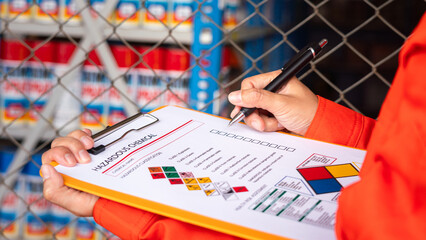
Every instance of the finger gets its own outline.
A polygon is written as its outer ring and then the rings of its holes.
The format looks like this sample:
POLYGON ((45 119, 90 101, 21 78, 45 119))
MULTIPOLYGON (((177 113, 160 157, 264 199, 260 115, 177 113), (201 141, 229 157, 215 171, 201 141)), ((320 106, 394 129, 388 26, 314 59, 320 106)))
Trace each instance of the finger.
POLYGON ((264 115, 260 115, 260 116, 262 119, 264 124, 264 128, 263 131, 269 132, 276 131, 284 129, 283 128, 281 124, 279 124, 278 120, 274 117, 272 117, 264 115))
MULTIPOLYGON (((248 95, 249 94, 258 94, 255 96, 250 96, 246 97, 247 100, 251 98, 252 102, 255 101, 259 101, 261 90, 264 87, 263 84, 257 85, 251 83, 261 83, 261 81, 252 80, 255 82, 251 82, 252 77, 247 79, 245 79, 241 90, 236 91, 232 92, 228 95, 228 99, 230 103, 236 106, 241 106, 246 107, 247 101, 243 100, 242 94, 248 95), (244 90, 251 90, 255 92, 248 92, 244 90), (255 97, 254 99, 250 97, 255 97), (257 89, 259 90, 252 90, 257 89)), ((291 96, 296 93, 307 92, 311 92, 295 77, 291 78, 277 93, 281 94, 285 94, 291 96)), ((265 85, 275 77, 281 71, 274 71, 276 72, 262 74, 257 76, 265 75, 269 75, 267 76, 259 77, 260 80, 266 80, 268 81, 265 85)), ((268 101, 264 101, 266 103, 270 104, 268 101)), ((235 109, 234 110, 232 113, 234 113, 235 109)))
POLYGON ((91 135, 91 131, 88 129, 84 129, 82 130, 78 130, 74 131, 69 134, 68 133, 68 137, 72 137, 82 142, 85 148, 88 149, 92 148, 94 145, 94 140, 90 137, 91 135))
POLYGON ((265 127, 265 124, 262 118, 259 114, 258 110, 255 110, 255 111, 244 119, 244 122, 249 126, 259 131, 264 131, 265 127))
POLYGON ((61 165, 68 166, 68 167, 75 166, 77 160, 74 155, 69 148, 60 146, 52 148, 48 151, 44 152, 42 156, 42 163, 45 164, 49 164, 54 161, 61 165))
POLYGON ((244 79, 241 84, 241 89, 259 88, 261 89, 265 87, 268 84, 277 76, 281 73, 281 70, 276 70, 276 71, 265 73, 257 75, 244 79))
POLYGON ((85 128, 81 130, 84 131, 87 135, 92 136, 92 131, 89 129, 85 128))
POLYGON ((253 108, 258 108, 263 109, 273 114, 273 115, 277 115, 278 113, 282 114, 283 109, 285 109, 286 104, 288 100, 287 96, 278 94, 267 91, 266 90, 253 88, 251 89, 241 90, 241 102, 240 106, 244 107, 253 108))
POLYGON ((79 163, 86 163, 90 162, 91 158, 85 147, 83 143, 77 139, 72 137, 60 137, 55 139, 52 143, 52 148, 59 147, 65 147, 69 149, 72 153, 79 163))
POLYGON ((228 96, 228 101, 232 104, 236 106, 240 106, 242 103, 241 90, 239 90, 237 91, 231 92, 228 96))
POLYGON ((96 196, 75 190, 65 186, 62 176, 50 165, 43 164, 41 168, 41 172, 43 177, 43 192, 45 199, 53 203, 65 208, 69 210, 73 213, 78 216, 91 216, 92 214, 94 205, 97 200, 96 196))
POLYGON ((241 109, 239 106, 235 106, 230 115, 232 119, 241 109))
POLYGON ((58 198, 63 190, 64 184, 62 176, 51 166, 44 163, 41 167, 41 173, 43 180, 43 194, 44 196, 47 200, 57 204, 58 202, 58 198))
POLYGON ((254 113, 246 117, 244 121, 247 125, 259 131, 271 132, 283 130, 285 129, 278 121, 275 117, 271 117, 264 114, 254 113))
MULTIPOLYGON (((278 126, 278 122, 274 117, 270 117, 264 114, 262 114, 258 111, 254 111, 256 112, 246 117, 245 120, 246 124, 259 131, 275 131, 279 129, 278 126)), ((230 102, 236 105, 246 105, 243 102, 241 94, 242 94, 242 91, 237 91, 229 94, 228 98, 229 98, 230 102)), ((231 116, 235 116, 238 112, 240 108, 239 106, 237 111, 237 107, 236 106, 231 114, 231 116)), ((260 99, 258 100, 260 97, 255 97, 255 101, 260 101, 260 99)), ((259 90, 253 90, 256 92, 259 90)))

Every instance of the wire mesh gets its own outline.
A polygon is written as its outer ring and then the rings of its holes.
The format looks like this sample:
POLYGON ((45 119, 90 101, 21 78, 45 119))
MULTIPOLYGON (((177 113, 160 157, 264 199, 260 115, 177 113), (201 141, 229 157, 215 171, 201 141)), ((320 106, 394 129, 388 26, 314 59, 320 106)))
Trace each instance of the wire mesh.
POLYGON ((281 1, 277 0, 245 0, 219 1, 223 9, 223 22, 213 24, 222 34, 222 38, 210 49, 197 56, 192 51, 193 39, 203 33, 193 32, 194 17, 199 12, 203 21, 215 22, 209 17, 209 9, 203 7, 208 0, 106 1, 100 0, 84 1, 4 0, 0 2, 1 24, 0 113, 1 172, 0 185, 3 189, 0 216, 0 239, 115 239, 113 235, 89 218, 79 218, 48 202, 42 197, 42 181, 38 175, 41 153, 47 149, 52 139, 66 134, 72 130, 85 127, 97 131, 126 117, 132 111, 149 111, 162 105, 169 104, 192 107, 190 81, 197 81, 191 75, 194 68, 199 67, 220 86, 217 95, 203 106, 194 108, 203 111, 210 105, 217 104, 221 108, 213 113, 228 116, 232 107, 224 100, 229 92, 238 88, 242 79, 252 75, 279 69, 285 61, 310 41, 328 38, 329 42, 325 52, 297 76, 316 93, 373 118, 377 117, 382 102, 391 84, 397 65, 397 56, 402 46, 426 8, 425 1, 385 0, 358 0, 350 1, 328 0, 281 1), (203 62, 216 47, 223 47, 221 59, 212 59, 221 63, 219 74, 207 71, 203 62), (25 158, 12 168, 8 166, 16 156, 20 150, 25 158), (33 135, 35 144, 26 144, 26 139, 33 135))

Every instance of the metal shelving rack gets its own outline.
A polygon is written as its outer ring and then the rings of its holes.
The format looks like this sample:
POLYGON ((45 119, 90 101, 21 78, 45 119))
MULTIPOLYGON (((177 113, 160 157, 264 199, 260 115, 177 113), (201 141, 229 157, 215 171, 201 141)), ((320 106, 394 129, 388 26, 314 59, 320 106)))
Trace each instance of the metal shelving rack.
MULTIPOLYGON (((209 55, 204 50, 216 44, 221 38, 220 31, 216 30, 206 34, 204 30, 211 27, 209 23, 200 19, 214 19, 215 23, 220 26, 223 7, 223 2, 216 0, 209 0, 199 7, 194 17, 195 28, 193 32, 183 32, 166 30, 156 31, 145 29, 116 29, 108 25, 101 19, 96 19, 91 16, 89 9, 82 7, 86 4, 84 0, 76 0, 76 4, 83 9, 80 13, 82 20, 82 26, 71 26, 47 25, 36 23, 21 23, 17 22, 7 23, 1 23, 1 29, 7 28, 12 29, 14 34, 45 36, 61 36, 61 32, 76 37, 81 37, 79 44, 68 64, 68 69, 72 69, 73 73, 77 72, 76 66, 85 59, 85 53, 89 50, 91 43, 101 43, 95 48, 110 79, 118 79, 113 83, 122 96, 127 116, 133 115, 139 111, 137 106, 120 93, 125 93, 125 80, 120 78, 120 73, 115 60, 106 42, 102 40, 102 36, 110 36, 113 40, 115 32, 121 36, 125 36, 126 40, 148 43, 153 43, 161 41, 165 43, 174 43, 177 39, 180 43, 192 45, 194 56, 218 63, 211 67, 205 66, 210 71, 210 76, 218 80, 220 67, 220 49, 213 49, 209 55), (207 44, 202 40, 206 38, 214 39, 207 44)), ((54 137, 56 133, 48 130, 49 121, 53 116, 56 105, 60 100, 65 89, 55 87, 52 92, 36 124, 29 129, 13 131, 13 133, 1 133, 0 137, 6 137, 10 134, 15 139, 22 139, 21 145, 16 154, 5 175, 7 177, 0 188, 0 200, 7 189, 5 185, 12 187, 19 175, 20 170, 30 157, 39 141, 45 141, 54 137)), ((197 98, 201 96, 202 100, 207 102, 212 101, 214 96, 212 93, 217 91, 218 87, 213 79, 204 79, 209 82, 207 89, 199 89, 208 92, 209 97, 205 98, 196 91, 190 96, 197 98)), ((105 5, 100 13, 103 17, 109 16, 117 5, 118 0, 105 1, 105 5)), ((72 82, 74 74, 71 73, 62 79, 62 83, 65 87, 72 82)), ((197 75, 192 73, 191 82, 198 82, 197 75)), ((211 107, 205 110, 212 113, 211 107)))
MULTIPOLYGON (((109 40, 115 40, 119 39, 117 35, 124 38, 129 41, 149 43, 155 43, 164 40, 164 43, 176 43, 170 36, 170 33, 168 29, 160 30, 153 30, 141 28, 115 28, 110 25, 105 25, 99 30, 102 34, 102 36, 111 36, 109 40)), ((86 33, 84 26, 73 26, 65 25, 61 26, 54 24, 46 24, 31 22, 26 23, 20 22, 12 22, 8 24, 8 28, 13 30, 15 34, 29 35, 44 36, 48 37, 54 35, 58 37, 64 36, 64 32, 71 37, 83 37, 86 33)), ((193 31, 173 31, 173 38, 184 44, 192 44, 193 40, 193 31)), ((1 29, 5 29, 5 24, 4 21, 1 25, 1 29)))
MULTIPOLYGON (((273 33, 274 29, 263 26, 251 24, 247 27, 241 27, 237 30, 227 31, 222 27, 222 19, 224 8, 224 2, 220 0, 209 0, 199 3, 194 0, 193 31, 181 31, 177 28, 170 28, 164 27, 164 30, 154 30, 142 28, 120 28, 106 23, 104 19, 112 13, 119 0, 105 1, 105 7, 98 13, 102 16, 97 19, 92 16, 89 9, 83 7, 87 3, 83 0, 75 0, 76 4, 83 10, 80 12, 82 24, 78 26, 39 23, 35 22, 0 22, 0 29, 13 29, 13 34, 39 36, 51 38, 67 35, 81 39, 66 68, 72 70, 60 80, 65 87, 70 86, 83 62, 93 43, 97 44, 96 51, 109 78, 114 79, 114 85, 120 94, 128 117, 139 111, 138 106, 121 93, 126 93, 126 84, 119 70, 106 40, 118 40, 122 38, 128 41, 148 43, 156 45, 160 43, 184 45, 189 45, 192 58, 191 66, 188 71, 192 71, 189 83, 190 95, 188 104, 192 108, 217 115, 223 106, 219 100, 221 87, 220 78, 222 47, 226 43, 225 39, 236 42, 253 40, 259 42, 259 38, 273 33)), ((38 143, 52 140, 58 133, 51 126, 50 120, 54 117, 55 109, 65 90, 60 87, 55 87, 46 103, 36 124, 27 129, 15 129, 11 131, 0 124, 1 129, 0 138, 9 138, 17 140, 22 140, 13 160, 5 174, 6 178, 0 188, 0 200, 3 197, 8 187, 10 188, 16 181, 22 168, 31 157, 38 143)))

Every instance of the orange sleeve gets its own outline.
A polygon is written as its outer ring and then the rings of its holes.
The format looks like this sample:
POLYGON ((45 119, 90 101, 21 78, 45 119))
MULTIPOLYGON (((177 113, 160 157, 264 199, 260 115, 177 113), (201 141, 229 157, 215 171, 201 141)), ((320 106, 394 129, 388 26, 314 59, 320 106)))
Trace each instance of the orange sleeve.
POLYGON ((414 32, 406 41, 400 53, 399 60, 399 67, 383 106, 367 150, 367 154, 360 173, 361 180, 343 190, 339 198, 339 206, 336 221, 336 236, 341 240, 352 239, 426 239, 426 119, 426 17, 425 13, 420 23, 414 32))
POLYGON ((176 239, 176 236, 190 240, 193 239, 213 240, 220 239, 230 240, 239 238, 228 235, 169 218, 131 207, 112 201, 102 198, 100 198, 95 205, 93 214, 95 221, 117 236, 122 239, 160 239, 165 240, 172 239, 176 239))
POLYGON ((369 141, 373 129, 375 125, 375 120, 362 115, 341 105, 318 96, 319 102, 317 111, 313 120, 313 121, 304 137, 338 144, 353 147, 365 149, 369 141))

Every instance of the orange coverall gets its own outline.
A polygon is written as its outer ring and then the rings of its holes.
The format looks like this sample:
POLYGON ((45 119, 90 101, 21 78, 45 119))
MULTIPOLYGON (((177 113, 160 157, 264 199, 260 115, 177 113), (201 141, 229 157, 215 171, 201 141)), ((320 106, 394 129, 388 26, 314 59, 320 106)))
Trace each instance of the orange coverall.
MULTIPOLYGON (((360 175, 362 180, 342 190, 339 202, 336 225, 336 234, 339 239, 426 239, 426 90, 426 13, 404 46, 399 55, 399 67, 393 83, 383 105, 377 122, 360 114, 320 97, 317 113, 305 137, 368 150, 360 175)), ((101 225, 123 239, 174 239, 178 238, 193 239, 238 239, 235 237, 217 232, 120 204, 100 197, 94 208, 94 218, 101 225)))

